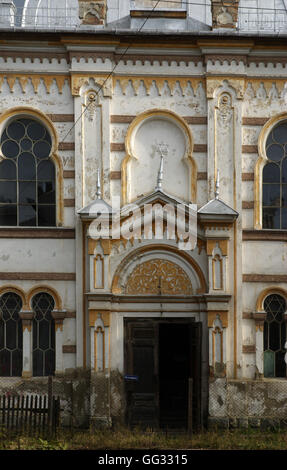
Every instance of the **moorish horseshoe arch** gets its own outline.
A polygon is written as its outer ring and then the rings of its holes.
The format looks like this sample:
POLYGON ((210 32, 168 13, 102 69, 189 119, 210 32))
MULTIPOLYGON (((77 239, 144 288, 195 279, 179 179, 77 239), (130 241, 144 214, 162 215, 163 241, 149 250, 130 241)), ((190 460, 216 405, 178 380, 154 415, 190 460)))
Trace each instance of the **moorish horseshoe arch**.
POLYGON ((254 171, 254 228, 258 230, 262 229, 263 222, 262 219, 262 205, 263 191, 262 187, 263 177, 263 169, 268 160, 266 153, 266 142, 269 135, 273 128, 279 124, 287 120, 287 112, 285 111, 274 116, 267 121, 261 130, 258 140, 258 158, 255 164, 254 171))
MULTIPOLYGON (((64 210, 64 199, 63 176, 63 164, 58 152, 59 141, 56 129, 50 118, 44 113, 32 107, 24 106, 18 106, 9 109, 0 114, 0 138, 4 130, 10 121, 19 118, 30 118, 37 121, 47 129, 51 137, 52 145, 49 157, 54 164, 56 177, 56 226, 63 226, 64 210)), ((0 162, 4 158, 0 150, 0 162)))
POLYGON ((122 205, 131 202, 129 192, 129 185, 128 168, 132 159, 137 159, 133 149, 135 136, 142 126, 150 121, 155 119, 165 121, 171 123, 181 131, 185 140, 186 146, 183 159, 189 168, 190 187, 189 188, 189 199, 195 203, 196 202, 197 188, 197 166, 193 156, 193 149, 194 143, 192 134, 185 120, 172 111, 161 109, 154 109, 143 112, 133 120, 128 129, 125 139, 125 146, 126 154, 123 160, 121 169, 122 173, 122 205))
MULTIPOLYGON (((155 244, 144 247, 141 247, 134 250, 122 260, 116 269, 113 277, 111 289, 113 294, 122 294, 122 281, 124 285, 129 275, 128 268, 132 265, 135 260, 139 260, 141 257, 141 262, 145 262, 145 255, 155 255, 150 259, 159 259, 158 253, 159 251, 163 254, 171 255, 168 260, 172 262, 179 267, 179 262, 182 261, 187 267, 185 270, 186 275, 188 267, 192 275, 197 278, 198 286, 193 294, 206 293, 207 291, 207 284, 203 272, 197 262, 190 256, 186 252, 177 250, 177 249, 171 246, 163 246, 159 244, 155 244)), ((137 266, 134 263, 134 268, 137 266)), ((159 258, 162 260, 165 258, 159 258)))

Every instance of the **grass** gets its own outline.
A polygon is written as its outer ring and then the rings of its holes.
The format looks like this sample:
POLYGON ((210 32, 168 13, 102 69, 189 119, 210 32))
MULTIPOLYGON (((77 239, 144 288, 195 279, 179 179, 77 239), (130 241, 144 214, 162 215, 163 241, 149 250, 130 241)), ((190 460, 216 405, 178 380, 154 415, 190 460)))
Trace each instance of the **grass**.
POLYGON ((120 429, 116 431, 76 431, 72 433, 68 431, 58 431, 57 435, 49 438, 44 436, 40 437, 17 434, 8 434, 3 431, 0 435, 0 450, 95 450, 99 449, 112 450, 143 449, 169 449, 167 450, 178 449, 231 450, 287 450, 287 431, 266 431, 250 429, 244 430, 208 431, 190 436, 182 434, 174 435, 166 433, 148 432, 143 432, 139 430, 133 431, 125 429, 120 429))

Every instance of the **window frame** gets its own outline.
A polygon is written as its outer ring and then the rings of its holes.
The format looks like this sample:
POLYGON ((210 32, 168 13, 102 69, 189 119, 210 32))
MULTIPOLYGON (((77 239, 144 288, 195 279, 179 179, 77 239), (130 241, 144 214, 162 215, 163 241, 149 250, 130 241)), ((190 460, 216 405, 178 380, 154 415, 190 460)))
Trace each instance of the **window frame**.
POLYGON ((286 355, 286 350, 285 346, 287 339, 287 326, 286 322, 285 317, 287 310, 287 304, 285 296, 278 292, 269 292, 265 297, 263 301, 264 310, 265 314, 265 318, 263 328, 263 370, 264 378, 269 378, 276 379, 285 378, 287 375, 287 364, 283 358, 285 365, 285 375, 276 375, 276 363, 275 354, 279 352, 283 353, 284 350, 286 355), (281 298, 284 302, 285 306, 285 310, 281 312, 281 317, 282 317, 280 321, 276 320, 275 317, 279 312, 272 312, 273 320, 268 320, 268 312, 265 306, 267 299, 271 297, 276 297, 276 296, 281 298), (276 323, 280 324, 280 328, 279 341, 281 347, 276 350, 270 349, 271 338, 270 327, 271 323, 276 323), (274 353, 274 375, 265 375, 265 365, 266 367, 265 358, 265 352, 270 352, 270 351, 274 353), (283 327, 285 330, 285 338, 284 345, 280 343, 282 343, 282 336, 283 327), (266 341, 267 340, 268 347, 266 350, 264 346, 266 341), (266 329, 268 325, 268 330, 266 329))
MULTIPOLYGON (((33 108, 25 107, 17 107, 9 110, 0 115, 0 134, 1 138, 6 127, 13 121, 19 119, 31 119, 37 121, 45 127, 51 138, 51 149, 49 159, 53 162, 55 169, 55 190, 56 194, 55 207, 56 205, 55 214, 55 226, 43 226, 39 225, 33 226, 11 225, 0 225, 0 227, 20 229, 22 228, 39 229, 62 227, 64 218, 63 178, 63 167, 62 160, 58 153, 58 147, 59 145, 57 132, 50 118, 43 113, 33 108)), ((0 147, 0 159, 7 159, 3 156, 0 147)))
MULTIPOLYGON (((6 375, 0 374, 0 378, 7 377, 21 377, 23 369, 23 330, 22 319, 20 315, 23 308, 23 301, 22 297, 19 293, 8 289, 0 293, 0 298, 1 304, 3 296, 13 296, 18 297, 19 300, 17 300, 20 308, 15 310, 14 313, 18 310, 17 314, 18 316, 17 320, 14 320, 16 324, 15 329, 15 346, 14 351, 18 351, 20 355, 21 361, 19 373, 13 375, 13 350, 7 346, 7 325, 8 321, 11 321, 13 315, 9 312, 11 318, 8 320, 2 319, 2 305, 0 305, 0 319, 1 325, 3 322, 3 348, 0 350, 7 350, 9 353, 10 359, 9 365, 10 373, 6 375)), ((15 363, 14 368, 15 370, 15 363)))

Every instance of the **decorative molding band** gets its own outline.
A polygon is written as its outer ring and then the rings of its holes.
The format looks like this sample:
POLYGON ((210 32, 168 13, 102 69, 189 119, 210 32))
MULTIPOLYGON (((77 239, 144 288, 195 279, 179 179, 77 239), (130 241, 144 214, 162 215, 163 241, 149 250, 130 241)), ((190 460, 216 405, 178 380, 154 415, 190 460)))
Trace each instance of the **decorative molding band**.
POLYGON ((242 209, 253 209, 254 207, 254 201, 242 201, 242 209))
POLYGON ((282 283, 286 283, 287 281, 287 275, 275 274, 243 274, 243 282, 263 282, 263 283, 267 282, 282 283))
MULTIPOLYGON (((197 99, 202 99, 205 94, 205 81, 201 74, 199 77, 177 77, 141 76, 143 77, 128 75, 130 76, 114 76, 112 80, 114 93, 120 96, 126 96, 129 92, 134 95, 157 96, 169 95, 170 96, 193 96, 197 99)), ((76 81, 78 82, 75 86, 75 93, 83 83, 84 78, 78 77, 76 81)), ((100 86, 101 77, 95 77, 95 79, 100 86)), ((90 77, 86 77, 86 81, 90 77)))
POLYGON ((73 170, 64 170, 63 173, 63 177, 69 179, 74 179, 75 177, 75 171, 73 170))
POLYGON ((254 181, 254 173, 252 172, 248 173, 242 173, 242 181, 254 181))
POLYGON ((0 228, 0 238, 7 238, 11 239, 18 238, 24 239, 22 238, 41 239, 75 239, 75 229, 55 228, 50 228, 44 229, 34 228, 17 227, 13 228, 0 228))
POLYGON ((52 122, 74 122, 74 114, 47 114, 47 117, 51 119, 52 122))
POLYGON ((21 59, 23 63, 26 59, 30 59, 33 64, 37 58, 42 64, 44 60, 48 60, 49 63, 52 63, 53 60, 56 60, 59 64, 63 61, 69 63, 69 54, 62 52, 44 52, 26 51, 28 50, 23 51, 19 51, 13 50, 15 51, 0 51, 0 58, 3 58, 6 63, 8 59, 12 59, 15 64, 17 59, 21 59))
POLYGON ((253 313, 251 312, 243 312, 242 314, 242 318, 245 319, 249 319, 247 320, 253 319, 253 313))
POLYGON ((277 63, 283 64, 285 68, 286 67, 287 61, 287 57, 285 56, 267 56, 263 57, 259 56, 251 56, 247 57, 247 65, 256 64, 257 68, 259 64, 263 64, 266 68, 269 64, 273 64, 274 68, 277 63))
POLYGON ((135 66, 139 62, 143 65, 147 62, 152 65, 156 62, 161 66, 164 63, 168 63, 169 66, 174 61, 178 66, 183 63, 187 64, 193 63, 196 67, 200 61, 203 63, 203 57, 199 55, 168 55, 157 54, 159 55, 151 54, 130 54, 128 53, 123 56, 123 54, 108 52, 85 52, 87 51, 79 52, 74 51, 70 53, 71 61, 75 59, 78 64, 82 60, 88 63, 91 59, 93 62, 97 62, 100 59, 103 64, 108 60, 117 64, 122 61, 126 65, 128 62, 135 66))
POLYGON ((194 143, 193 152, 198 153, 196 152, 201 153, 207 153, 207 145, 203 144, 195 144, 194 143))
POLYGON ((111 115, 110 118, 110 122, 113 123, 128 123, 128 124, 132 122, 136 117, 135 115, 111 115))
POLYGON ((185 19, 187 15, 187 12, 181 10, 177 11, 161 10, 156 11, 155 9, 154 11, 148 10, 130 10, 130 16, 136 18, 170 18, 185 19))
MULTIPOLYGON (((254 181, 254 173, 243 173, 242 176, 242 181, 254 181)), ((121 179, 121 171, 111 171, 110 174, 110 179, 117 180, 117 179, 121 179)), ((207 180, 207 172, 198 172, 197 175, 197 180, 207 180)), ((64 178, 70 178, 68 177, 74 178, 74 175, 72 176, 67 176, 66 173, 72 174, 73 173, 74 174, 74 171, 64 171, 64 178)), ((120 147, 121 149, 122 152, 122 147, 120 147)))
POLYGON ((76 311, 66 311, 65 316, 65 318, 76 318, 76 311))
POLYGON ((125 149, 125 144, 123 143, 110 143, 110 150, 113 151, 123 151, 124 153, 125 149))
POLYGON ((242 145, 242 153, 254 153, 258 154, 258 146, 256 145, 242 145))
POLYGON ((249 354, 253 353, 252 354, 256 353, 256 346, 254 345, 242 345, 242 353, 249 354))
POLYGON ((268 230, 265 229, 261 230, 243 230, 242 233, 242 237, 243 241, 261 241, 259 240, 266 241, 282 241, 286 242, 287 240, 287 232, 282 230, 268 230))
POLYGON ((117 180, 121 179, 121 171, 111 171, 110 174, 110 179, 113 180, 117 180))
POLYGON ((43 280, 68 281, 76 281, 76 273, 56 273, 30 272, 26 273, 16 272, 0 272, 0 280, 38 280, 36 281, 43 280))
POLYGON ((74 354, 76 353, 76 345, 63 345, 62 348, 62 352, 65 354, 71 353, 74 354))
POLYGON ((183 119, 189 124, 196 124, 198 125, 203 124, 207 124, 208 122, 207 116, 182 116, 183 119))
POLYGON ((272 78, 263 76, 259 78, 251 77, 246 78, 245 82, 246 90, 250 87, 250 91, 258 98, 265 100, 267 96, 271 99, 271 91, 274 90, 280 96, 285 88, 286 80, 285 78, 272 78))
POLYGON ((69 150, 75 150, 75 143, 73 142, 59 142, 58 146, 58 150, 64 151, 69 150))
POLYGON ((0 73, 0 91, 2 90, 2 86, 4 82, 8 84, 11 93, 13 93, 15 84, 19 84, 24 94, 26 91, 27 83, 31 83, 36 94, 38 93, 39 86, 42 82, 45 85, 46 91, 49 95, 52 84, 55 82, 58 89, 59 93, 62 93, 65 82, 68 81, 70 87, 70 75, 54 75, 40 74, 34 75, 22 73, 21 74, 17 73, 0 73))
POLYGON ((242 123, 243 125, 252 126, 263 126, 269 119, 270 118, 260 117, 243 117, 242 119, 242 123))
MULTIPOLYGON (((110 122, 113 123, 131 123, 136 117, 137 116, 129 115, 111 115, 110 118, 110 122)), ((207 117, 205 116, 182 116, 183 119, 189 124, 196 124, 198 125, 207 124, 207 117)))
POLYGON ((206 64, 209 60, 214 66, 216 62, 219 62, 221 66, 222 65, 226 62, 227 62, 229 66, 232 62, 235 62, 237 66, 241 62, 245 64, 246 64, 247 60, 247 59, 246 55, 239 54, 237 55, 225 54, 227 55, 221 54, 208 54, 204 56, 206 64))
POLYGON ((171 55, 173 54, 165 55, 133 54, 125 54, 124 56, 121 54, 114 54, 114 60, 116 64, 122 61, 126 66, 128 62, 132 62, 132 65, 136 65, 136 63, 140 61, 143 66, 148 61, 152 66, 156 61, 161 65, 164 63, 171 65, 174 61, 179 67, 183 61, 187 65, 192 63, 196 66, 204 61, 203 57, 199 55, 171 55))
POLYGON ((64 207, 75 207, 75 199, 64 199, 64 207))

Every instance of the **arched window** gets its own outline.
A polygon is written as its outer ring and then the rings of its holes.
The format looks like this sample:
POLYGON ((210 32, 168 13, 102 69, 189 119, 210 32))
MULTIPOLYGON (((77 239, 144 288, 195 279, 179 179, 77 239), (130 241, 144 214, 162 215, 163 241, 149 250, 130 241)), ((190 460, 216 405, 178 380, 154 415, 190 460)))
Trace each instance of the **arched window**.
POLYGON ((46 376, 53 375, 55 370, 55 329, 54 320, 51 314, 55 305, 53 297, 46 293, 39 293, 34 296, 32 300, 32 308, 34 313, 33 324, 33 376, 46 376))
POLYGON ((263 169, 263 196, 263 228, 274 229, 287 229, 287 122, 282 122, 273 128, 268 137, 266 143, 266 154, 268 161, 263 169))
POLYGON ((7 292, 1 296, 0 301, 0 376, 21 376, 22 372, 22 345, 23 339, 22 326, 22 322, 19 316, 19 313, 22 307, 22 300, 18 295, 12 292, 7 292))
POLYGON ((9 226, 56 226, 55 167, 50 157, 52 144, 51 137, 45 126, 33 118, 20 118, 10 121, 6 126, 1 137, 1 153, 4 158, 0 164, 0 225, 9 226))
POLYGON ((284 298, 277 294, 271 294, 264 300, 264 309, 266 313, 266 319, 264 323, 264 377, 286 377, 286 364, 284 358, 286 352, 285 348, 286 336, 286 325, 284 315, 286 308, 286 302, 284 298))

